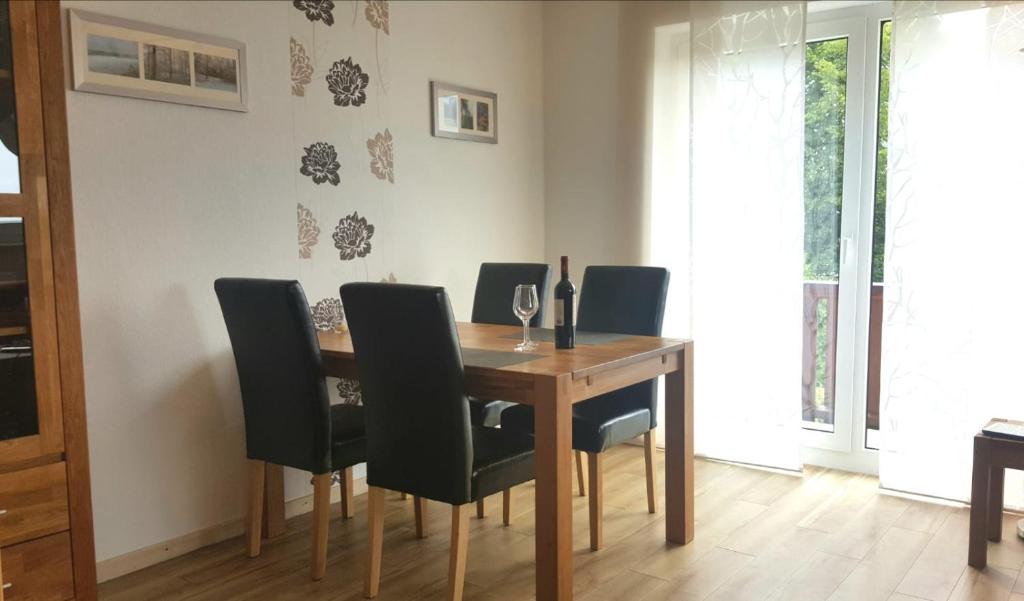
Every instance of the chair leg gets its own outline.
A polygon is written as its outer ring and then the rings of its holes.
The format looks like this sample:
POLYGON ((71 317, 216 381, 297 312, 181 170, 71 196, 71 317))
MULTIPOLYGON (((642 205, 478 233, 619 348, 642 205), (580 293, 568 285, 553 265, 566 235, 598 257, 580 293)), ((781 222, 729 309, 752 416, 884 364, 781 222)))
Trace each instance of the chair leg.
POLYGON ((264 499, 263 506, 262 539, 275 538, 284 534, 287 529, 285 519, 283 465, 265 463, 264 499))
POLYGON ((602 504, 603 500, 602 487, 602 461, 603 457, 601 453, 587 453, 588 461, 590 488, 589 502, 590 532, 591 549, 596 552, 603 547, 603 531, 602 504))
POLYGON ((313 481, 314 489, 312 520, 312 578, 314 581, 323 579, 326 565, 330 502, 330 492, 332 484, 332 473, 314 475, 313 481))
POLYGON ((452 506, 452 525, 450 547, 450 558, 448 584, 448 601, 461 601, 463 596, 469 531, 469 504, 457 506, 452 506))
POLYGON ((264 505, 265 481, 265 462, 249 459, 247 463, 248 467, 248 490, 247 527, 247 552, 249 557, 255 557, 259 555, 261 550, 262 526, 264 505))
POLYGON ((421 539, 426 538, 428 533, 426 521, 426 499, 417 496, 413 496, 416 530, 416 536, 421 539))
POLYGON ((649 431, 644 434, 645 457, 646 471, 647 495, 649 513, 653 514, 657 512, 656 491, 656 484, 655 443, 653 431, 649 431))
POLYGON ((483 519, 485 516, 485 498, 480 498, 476 504, 476 511, 478 519, 483 519))
POLYGON ((342 517, 346 519, 350 519, 354 517, 353 482, 353 467, 343 469, 341 483, 341 505, 342 517))
POLYGON ((582 452, 580 451, 575 451, 575 457, 578 486, 578 493, 580 497, 586 496, 584 480, 584 470, 582 452))
POLYGON ((503 525, 507 527, 510 525, 511 492, 511 489, 505 489, 503 492, 503 525))
POLYGON ((384 506, 384 489, 370 486, 368 490, 368 544, 367 559, 364 583, 364 597, 369 598, 374 598, 378 595, 380 582, 382 557, 384 506))

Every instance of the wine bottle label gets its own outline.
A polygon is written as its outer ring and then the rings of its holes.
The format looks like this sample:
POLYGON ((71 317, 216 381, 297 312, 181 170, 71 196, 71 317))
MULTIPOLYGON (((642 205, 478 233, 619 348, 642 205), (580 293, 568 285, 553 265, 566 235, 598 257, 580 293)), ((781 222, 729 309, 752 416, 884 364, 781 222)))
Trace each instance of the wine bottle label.
POLYGON ((554 320, 555 326, 559 327, 565 325, 564 309, 564 302, 560 299, 556 299, 556 301, 554 304, 554 320))

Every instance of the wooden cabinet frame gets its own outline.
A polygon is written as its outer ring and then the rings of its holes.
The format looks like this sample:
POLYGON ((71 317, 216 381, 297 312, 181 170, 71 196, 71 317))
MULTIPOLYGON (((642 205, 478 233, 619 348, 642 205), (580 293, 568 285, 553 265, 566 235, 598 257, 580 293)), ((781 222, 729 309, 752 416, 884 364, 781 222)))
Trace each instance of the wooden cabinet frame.
POLYGON ((64 460, 67 467, 67 487, 75 600, 92 601, 97 598, 96 572, 85 410, 83 366, 67 132, 65 68, 60 5, 57 1, 10 0, 11 30, 18 126, 21 194, 0 194, 0 214, 24 219, 32 324, 33 352, 39 412, 39 435, 0 442, 0 470, 6 471, 64 460))
POLYGON ((65 460, 68 466, 68 485, 75 592, 77 601, 94 601, 97 597, 96 572, 86 420, 80 315, 70 174, 65 89, 64 53, 61 29, 61 11, 59 2, 38 2, 36 11, 41 79, 41 92, 52 249, 53 272, 60 285, 55 288, 56 320, 58 341, 64 432, 65 460))
POLYGON ((60 373, 58 369, 58 346, 47 184, 42 107, 40 96, 40 71, 35 4, 27 2, 10 2, 11 48, 16 97, 19 162, 21 189, 20 194, 0 194, 0 215, 22 218, 23 222, 30 310, 36 402, 38 411, 38 434, 0 442, 0 463, 6 466, 28 463, 37 458, 57 454, 64 450, 60 373))

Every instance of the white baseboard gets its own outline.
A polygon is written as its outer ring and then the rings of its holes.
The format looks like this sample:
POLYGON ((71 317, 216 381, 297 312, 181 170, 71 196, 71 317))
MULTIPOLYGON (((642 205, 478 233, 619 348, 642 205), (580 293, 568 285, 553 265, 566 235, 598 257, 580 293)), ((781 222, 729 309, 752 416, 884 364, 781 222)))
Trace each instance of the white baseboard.
MULTIPOLYGON (((245 533, 245 519, 240 517, 226 522, 191 532, 181 536, 102 561, 97 562, 97 578, 101 583, 177 557, 198 549, 240 536, 245 533)), ((286 519, 311 512, 313 503, 312 495, 306 495, 286 502, 285 507, 286 519)), ((365 478, 354 479, 354 495, 364 494, 367 489, 365 478)), ((340 487, 334 486, 331 491, 331 503, 340 502, 340 487)), ((240 545, 239 552, 245 552, 240 545)))

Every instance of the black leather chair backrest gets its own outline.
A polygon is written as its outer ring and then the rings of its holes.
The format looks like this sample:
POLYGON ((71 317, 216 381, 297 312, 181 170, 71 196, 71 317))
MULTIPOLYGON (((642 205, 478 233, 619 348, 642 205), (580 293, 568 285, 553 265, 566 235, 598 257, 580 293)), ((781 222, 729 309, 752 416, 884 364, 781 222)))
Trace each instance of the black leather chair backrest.
MULTIPOLYGON (((578 309, 577 329, 583 331, 606 332, 633 335, 661 336, 666 300, 670 276, 667 269, 656 267, 618 266, 588 266, 584 273, 578 309)), ((610 393, 598 401, 614 403, 625 408, 649 408, 651 415, 651 427, 656 427, 657 403, 655 380, 650 380, 610 393)))
POLYGON ((540 306, 538 312, 530 321, 531 327, 539 327, 543 322, 550 271, 550 266, 546 264, 530 263, 481 263, 476 287, 471 321, 475 323, 484 323, 506 325, 522 325, 521 320, 513 313, 513 303, 516 286, 522 284, 532 284, 536 285, 540 306))
POLYGON ((669 279, 669 270, 658 267, 617 266, 588 266, 584 273, 578 309, 577 330, 635 335, 661 336, 669 279))
POLYGON ((323 375, 319 344, 303 289, 297 281, 256 279, 222 278, 214 283, 234 352, 243 403, 248 457, 321 474, 330 471, 331 430, 329 397, 323 375))
POLYGON ((367 448, 367 483, 371 486, 400 491, 451 504, 463 504, 470 501, 473 452, 468 400, 464 392, 464 374, 460 344, 448 297, 443 288, 400 284, 351 283, 341 287, 341 295, 349 326, 360 380, 366 424, 367 448))

